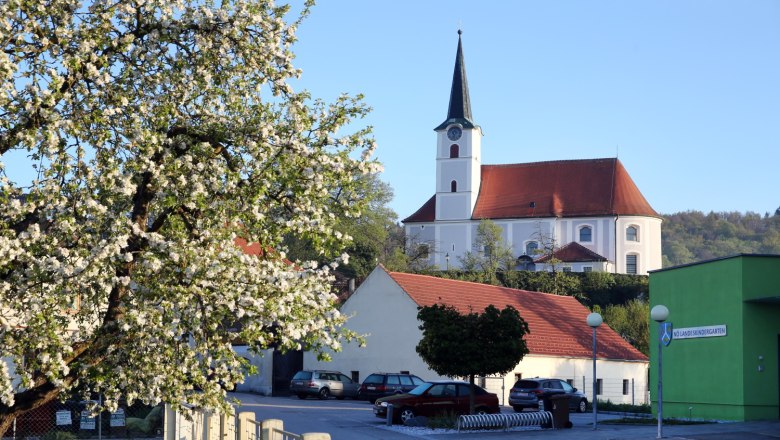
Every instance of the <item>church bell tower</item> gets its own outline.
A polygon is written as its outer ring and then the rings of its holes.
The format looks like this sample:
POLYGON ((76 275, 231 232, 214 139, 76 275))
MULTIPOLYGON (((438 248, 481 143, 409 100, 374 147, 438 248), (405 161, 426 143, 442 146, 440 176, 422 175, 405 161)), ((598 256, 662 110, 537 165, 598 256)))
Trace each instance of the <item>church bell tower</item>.
POLYGON ((480 188, 481 172, 480 154, 482 133, 481 128, 473 123, 461 39, 462 31, 458 29, 458 43, 449 104, 447 119, 433 130, 437 133, 436 178, 436 221, 463 220, 471 218, 480 188))

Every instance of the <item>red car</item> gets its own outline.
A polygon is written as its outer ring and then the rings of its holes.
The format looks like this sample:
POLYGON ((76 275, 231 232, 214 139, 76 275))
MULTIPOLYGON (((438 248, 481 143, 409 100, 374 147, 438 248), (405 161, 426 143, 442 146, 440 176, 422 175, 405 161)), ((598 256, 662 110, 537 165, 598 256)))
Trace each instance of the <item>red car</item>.
MULTIPOLYGON (((386 418, 388 405, 393 404, 393 423, 404 423, 408 420, 418 416, 432 417, 443 413, 453 413, 458 415, 469 414, 469 384, 461 381, 436 381, 422 384, 405 394, 396 395, 377 399, 374 405, 374 413, 376 417, 386 418)), ((482 388, 475 385, 474 392, 475 414, 500 413, 497 395, 486 391, 482 388)))

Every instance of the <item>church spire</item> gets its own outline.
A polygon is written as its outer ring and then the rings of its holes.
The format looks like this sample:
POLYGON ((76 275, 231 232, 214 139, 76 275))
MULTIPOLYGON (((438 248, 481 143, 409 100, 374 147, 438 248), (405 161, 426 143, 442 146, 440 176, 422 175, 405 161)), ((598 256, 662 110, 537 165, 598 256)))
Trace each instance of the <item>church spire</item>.
POLYGON ((433 130, 445 129, 448 125, 456 123, 460 124, 465 128, 475 128, 472 119, 470 101, 461 41, 462 30, 458 30, 458 44, 451 91, 447 119, 433 130))

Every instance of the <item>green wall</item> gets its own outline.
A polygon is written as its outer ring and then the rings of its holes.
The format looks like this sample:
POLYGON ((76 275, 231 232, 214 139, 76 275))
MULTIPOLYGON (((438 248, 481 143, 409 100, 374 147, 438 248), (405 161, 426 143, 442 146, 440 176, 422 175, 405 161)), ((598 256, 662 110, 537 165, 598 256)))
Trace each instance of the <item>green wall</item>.
MULTIPOLYGON (((780 256, 738 256, 653 272, 650 275, 650 308, 658 304, 666 305, 670 312, 668 320, 676 328, 727 325, 727 336, 673 340, 671 344, 663 347, 663 417, 729 420, 778 419, 778 335, 780 331, 780 276, 780 256), (767 302, 769 297, 776 298, 774 302, 767 302), (763 371, 758 371, 760 362, 763 371), (759 299, 763 302, 750 302, 759 299)), ((657 406, 658 344, 658 324, 650 321, 651 352, 650 385, 654 412, 657 406)))

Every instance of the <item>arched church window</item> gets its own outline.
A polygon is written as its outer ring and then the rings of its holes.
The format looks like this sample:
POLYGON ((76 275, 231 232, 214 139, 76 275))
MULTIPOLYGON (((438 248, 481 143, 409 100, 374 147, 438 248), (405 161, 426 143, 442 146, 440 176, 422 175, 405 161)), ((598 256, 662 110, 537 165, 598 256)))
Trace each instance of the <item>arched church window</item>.
POLYGON ((451 180, 451 192, 457 192, 457 183, 454 179, 452 182, 451 180))
POLYGON ((450 147, 450 158, 458 158, 459 156, 459 146, 456 144, 452 144, 450 147))
POLYGON ((592 240, 592 228, 589 226, 585 226, 579 229, 579 241, 582 242, 591 242, 592 240))

